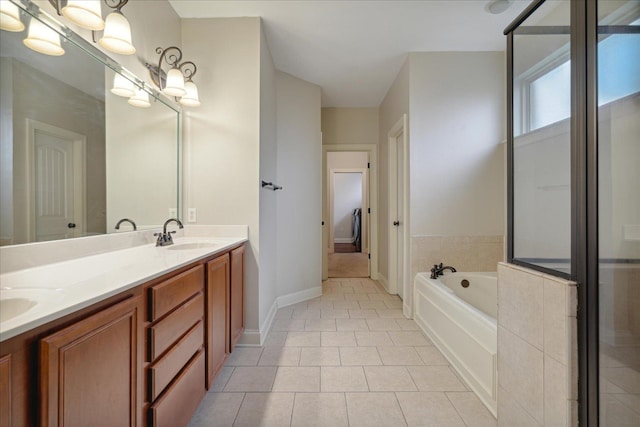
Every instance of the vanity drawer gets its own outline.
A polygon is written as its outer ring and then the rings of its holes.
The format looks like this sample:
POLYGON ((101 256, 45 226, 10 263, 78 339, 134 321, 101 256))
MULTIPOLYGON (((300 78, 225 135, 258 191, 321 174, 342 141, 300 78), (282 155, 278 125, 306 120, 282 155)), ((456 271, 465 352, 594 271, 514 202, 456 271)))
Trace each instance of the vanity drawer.
POLYGON ((150 413, 151 425, 155 427, 165 427, 187 426, 192 415, 196 410, 205 394, 204 376, 205 374, 205 363, 204 350, 200 350, 180 374, 174 382, 150 409, 150 413))
POLYGON ((173 348, 157 361, 149 368, 150 401, 154 401, 197 351, 203 346, 204 338, 204 325, 201 320, 183 337, 179 340, 173 348))
POLYGON ((149 310, 150 321, 155 321, 181 304, 197 292, 203 290, 204 284, 204 270, 203 266, 198 266, 149 288, 150 303, 149 310))
POLYGON ((156 324, 149 327, 149 361, 153 361, 183 335, 194 325, 203 318, 204 312, 204 294, 201 292, 196 295, 156 324))

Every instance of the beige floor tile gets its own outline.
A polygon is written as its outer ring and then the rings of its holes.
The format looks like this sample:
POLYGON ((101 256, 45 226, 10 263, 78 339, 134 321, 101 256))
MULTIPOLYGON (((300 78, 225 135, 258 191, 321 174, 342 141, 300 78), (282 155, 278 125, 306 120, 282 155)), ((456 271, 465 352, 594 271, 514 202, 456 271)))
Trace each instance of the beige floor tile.
POLYGON ((389 309, 389 307, 385 304, 384 300, 373 300, 375 301, 364 302, 366 301, 361 301, 359 302, 361 309, 389 309))
POLYGON ((274 332, 283 331, 304 331, 305 323, 305 319, 275 319, 272 325, 271 332, 276 331, 274 332))
POLYGON ((257 364, 263 349, 259 347, 237 347, 230 356, 225 365, 226 366, 256 366, 257 364))
POLYGON ((355 319, 370 319, 377 318, 379 317, 377 311, 373 309, 350 309, 349 312, 350 318, 355 319))
POLYGON ((392 346, 393 344, 387 332, 359 332, 359 331, 355 333, 357 342, 359 346, 392 346))
POLYGON ((291 319, 294 309, 290 308, 282 308, 278 310, 277 311, 274 318, 275 319, 291 319))
POLYGON ((438 349, 434 346, 423 346, 421 347, 415 347, 415 349, 423 361, 425 365, 448 365, 449 363, 438 349))
POLYGON ((324 319, 347 319, 349 318, 349 314, 347 309, 321 309, 321 318, 324 319))
POLYGON ((363 368, 359 366, 354 367, 321 367, 321 392, 338 392, 361 391, 368 391, 367 383, 363 368))
POLYGON ((335 310, 359 310, 360 308, 359 302, 354 300, 346 300, 342 301, 334 301, 333 306, 335 310))
POLYGON ((320 332, 289 332, 287 338, 285 342, 285 346, 295 347, 299 347, 320 346, 320 332))
POLYGON ((388 294, 378 293, 376 294, 368 294, 368 298, 372 301, 384 301, 388 299, 389 297, 389 295, 388 294))
POLYGON ((379 309, 375 311, 377 311, 379 317, 382 318, 405 319, 407 319, 406 318, 403 313, 402 309, 379 309))
MULTIPOLYGON (((400 392, 396 394, 406 420, 409 426, 458 427, 465 427, 465 424, 450 401, 443 392, 400 392)), ((477 426, 472 422, 469 426, 477 426)))
POLYGON ((250 393, 246 394, 239 411, 234 424, 235 427, 278 427, 290 425, 294 399, 294 393, 250 393))
POLYGON ((209 392, 219 392, 223 390, 231 375, 233 373, 234 367, 227 366, 223 366, 222 368, 216 377, 213 383, 210 387, 209 392))
POLYGON ((402 330, 409 331, 420 331, 419 327, 415 321, 411 319, 395 319, 396 323, 399 325, 402 330))
POLYGON ((410 375, 405 367, 397 366, 365 366, 364 369, 370 391, 374 392, 383 391, 418 391, 410 375))
POLYGON ((350 427, 356 427, 360 426, 367 427, 398 427, 407 425, 395 395, 394 393, 347 393, 346 398, 350 427))
POLYGON ((189 427, 203 427, 232 426, 242 403, 245 395, 244 393, 216 393, 209 392, 205 396, 196 412, 189 423, 189 427))
POLYGON ((305 309, 299 308, 301 309, 295 309, 292 315, 292 319, 320 319, 320 310, 318 309, 311 309, 303 308, 305 309))
MULTIPOLYGON (((397 366, 409 366, 424 365, 423 361, 419 355, 416 348, 410 347, 402 347, 382 346, 377 348, 384 365, 397 366)), ((423 347, 427 349, 431 347, 423 347)))
POLYGON ((298 366, 300 360, 301 348, 299 347, 265 347, 258 363, 259 366, 298 366))
POLYGON ((342 347, 339 349, 340 353, 341 364, 344 366, 354 366, 377 365, 383 365, 376 347, 342 347))
POLYGON ((339 332, 321 332, 321 346, 326 347, 354 346, 357 345, 355 337, 354 332, 350 331, 341 331, 339 332))
POLYGON ((365 319, 336 319, 337 331, 367 331, 369 330, 365 319))
POLYGON ((467 425, 476 427, 493 427, 497 426, 497 421, 476 395, 472 392, 447 392, 446 395, 452 403, 463 420, 467 425))
POLYGON ((304 347, 301 349, 300 366, 340 366, 340 362, 339 349, 336 347, 304 347))
POLYGON ((359 301, 357 302, 366 301, 371 301, 369 298, 368 294, 346 294, 344 295, 345 301, 359 301))
POLYGON ((291 427, 349 427, 346 406, 346 400, 343 393, 298 393, 295 395, 291 427))
POLYGON ((388 332, 391 339, 396 346, 429 346, 433 345, 432 342, 419 331, 402 331, 398 332, 388 332))
POLYGON ((452 370, 447 366, 409 366, 407 368, 415 383, 420 391, 467 391, 466 387, 462 384, 452 370))
POLYGON ((366 319, 370 331, 399 331, 400 329, 399 325, 395 321, 394 319, 366 319))
POLYGON ((305 331, 336 331, 336 323, 335 319, 307 319, 305 325, 305 331))
POLYGON ((267 392, 271 390, 277 369, 276 367, 237 367, 234 370, 224 389, 225 392, 267 392))
POLYGON ((274 382, 272 392, 320 392, 320 367, 279 367, 274 382))
POLYGON ((384 302, 388 309, 402 309, 403 307, 403 302, 400 300, 385 300, 384 302))
POLYGON ((264 343, 264 347, 268 347, 272 346, 279 347, 284 346, 286 339, 287 335, 287 331, 271 331, 268 335, 264 343))

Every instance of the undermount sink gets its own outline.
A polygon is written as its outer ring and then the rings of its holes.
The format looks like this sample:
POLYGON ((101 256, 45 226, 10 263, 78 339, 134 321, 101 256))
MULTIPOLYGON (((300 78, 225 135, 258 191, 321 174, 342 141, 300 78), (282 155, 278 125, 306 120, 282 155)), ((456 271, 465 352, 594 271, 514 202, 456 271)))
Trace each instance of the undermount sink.
POLYGON ((211 242, 193 242, 189 243, 182 243, 174 244, 166 248, 169 250, 188 250, 207 249, 211 249, 220 246, 220 244, 211 242))
POLYGON ((25 313, 38 304, 38 302, 34 300, 26 298, 10 298, 6 299, 0 299, 0 323, 11 319, 25 313))

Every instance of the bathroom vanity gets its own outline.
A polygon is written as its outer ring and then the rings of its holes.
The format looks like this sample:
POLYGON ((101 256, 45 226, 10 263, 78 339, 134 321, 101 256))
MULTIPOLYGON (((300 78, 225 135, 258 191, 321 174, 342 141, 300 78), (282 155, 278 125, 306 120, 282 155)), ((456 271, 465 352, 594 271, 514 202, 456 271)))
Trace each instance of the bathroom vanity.
MULTIPOLYGON (((244 328, 244 258, 246 237, 215 239, 177 237, 174 247, 157 248, 151 243, 131 248, 53 264, 2 275, 3 301, 9 291, 20 291, 19 283, 30 285, 48 275, 54 289, 43 289, 53 308, 47 308, 48 300, 0 324, 0 426, 62 426, 67 425, 118 426, 186 426, 213 381, 241 336, 244 328), (74 280, 70 286, 61 285, 53 275, 55 271, 74 280), (93 273, 87 263, 95 265, 93 273)), ((22 291, 33 290, 33 286, 23 286, 22 291)))

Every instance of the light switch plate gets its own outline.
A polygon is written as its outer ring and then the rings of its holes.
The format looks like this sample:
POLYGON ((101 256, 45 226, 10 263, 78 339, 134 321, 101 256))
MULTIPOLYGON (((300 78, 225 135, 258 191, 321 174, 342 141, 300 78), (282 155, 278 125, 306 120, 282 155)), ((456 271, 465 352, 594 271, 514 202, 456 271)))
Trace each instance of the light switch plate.
POLYGON ((188 211, 188 222, 195 222, 197 221, 196 208, 189 208, 188 211))

